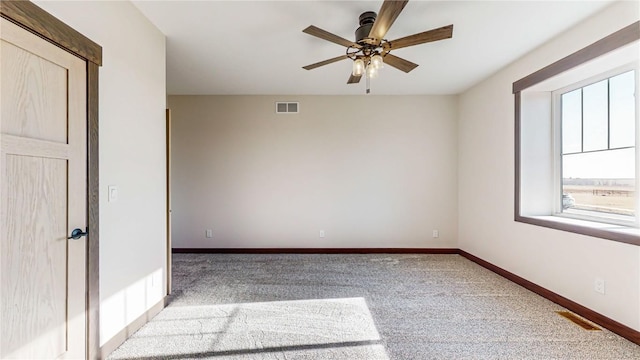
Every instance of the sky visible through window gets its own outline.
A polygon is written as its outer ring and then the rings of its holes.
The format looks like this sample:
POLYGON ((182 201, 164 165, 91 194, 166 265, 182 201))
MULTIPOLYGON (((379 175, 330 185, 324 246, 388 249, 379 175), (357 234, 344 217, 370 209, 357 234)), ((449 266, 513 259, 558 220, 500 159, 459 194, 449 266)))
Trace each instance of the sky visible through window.
POLYGON ((635 75, 633 70, 569 92, 562 95, 562 126, 563 178, 582 178, 635 179, 635 149, 629 147, 635 146, 635 75))
POLYGON ((636 213, 635 196, 636 192, 635 167, 636 106, 635 93, 636 82, 634 70, 623 73, 562 94, 561 99, 562 143, 562 211, 581 216, 595 216, 626 221, 636 213))

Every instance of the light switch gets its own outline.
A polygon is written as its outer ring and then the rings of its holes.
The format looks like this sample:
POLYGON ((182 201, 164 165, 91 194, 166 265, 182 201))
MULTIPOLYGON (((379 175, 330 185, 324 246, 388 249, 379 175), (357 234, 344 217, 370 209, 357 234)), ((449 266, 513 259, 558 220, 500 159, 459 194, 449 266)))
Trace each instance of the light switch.
POLYGON ((108 186, 108 202, 113 202, 117 201, 118 197, 118 190, 117 186, 110 185, 112 186, 108 186))

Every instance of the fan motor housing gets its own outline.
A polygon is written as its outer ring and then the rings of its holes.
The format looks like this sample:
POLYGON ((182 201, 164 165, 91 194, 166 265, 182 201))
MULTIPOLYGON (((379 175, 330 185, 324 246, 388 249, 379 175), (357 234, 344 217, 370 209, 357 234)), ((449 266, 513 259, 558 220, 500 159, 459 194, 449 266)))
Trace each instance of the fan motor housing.
POLYGON ((377 16, 376 12, 370 11, 362 13, 359 17, 359 24, 360 26, 356 29, 355 34, 356 43, 360 43, 363 39, 368 38, 371 29, 374 23, 377 16))

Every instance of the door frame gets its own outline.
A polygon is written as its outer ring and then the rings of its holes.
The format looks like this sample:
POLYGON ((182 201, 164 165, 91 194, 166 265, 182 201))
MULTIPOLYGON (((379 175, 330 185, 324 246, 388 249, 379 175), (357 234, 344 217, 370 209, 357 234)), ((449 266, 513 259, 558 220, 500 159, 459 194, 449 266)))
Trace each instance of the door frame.
POLYGON ((88 232, 86 254, 86 277, 87 292, 86 297, 87 320, 86 339, 86 355, 88 359, 98 359, 100 347, 99 328, 99 310, 100 306, 99 287, 99 191, 98 142, 99 138, 98 127, 98 82, 99 68, 102 64, 102 48, 97 44, 29 1, 9 1, 1 0, 0 5, 0 16, 8 20, 75 55, 86 61, 87 67, 87 105, 86 109, 87 121, 87 216, 88 232))
POLYGON ((172 238, 171 233, 172 229, 171 206, 171 111, 168 107, 166 110, 166 212, 167 222, 166 229, 167 233, 166 250, 167 257, 166 284, 167 289, 166 290, 167 295, 170 295, 172 291, 172 238))

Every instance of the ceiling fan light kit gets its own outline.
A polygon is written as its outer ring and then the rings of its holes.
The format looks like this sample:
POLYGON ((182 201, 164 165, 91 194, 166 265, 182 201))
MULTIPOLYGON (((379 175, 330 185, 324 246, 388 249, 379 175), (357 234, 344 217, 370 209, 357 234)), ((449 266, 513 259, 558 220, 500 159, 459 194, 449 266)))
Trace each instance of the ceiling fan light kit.
POLYGON ((371 57, 371 65, 376 69, 381 69, 384 67, 383 64, 383 58, 381 55, 377 54, 371 57))
POLYGON ((352 75, 355 76, 362 76, 364 73, 365 69, 365 65, 363 60, 361 59, 355 59, 353 63, 352 75))
MULTIPOLYGON (((359 17, 359 26, 355 32, 355 42, 353 42, 312 25, 303 30, 303 32, 346 47, 346 54, 341 56, 305 66, 302 68, 309 70, 345 59, 353 60, 352 72, 346 84, 359 83, 363 75, 367 80, 377 77, 378 70, 382 68, 384 63, 408 73, 419 65, 390 54, 391 51, 401 48, 451 38, 453 34, 453 25, 446 26, 390 41, 383 39, 389 29, 409 1, 385 0, 382 5, 378 14, 372 11, 363 12, 359 17)), ((366 94, 370 92, 368 80, 366 94)))
POLYGON ((369 79, 372 79, 377 78, 378 73, 376 68, 370 65, 367 67, 366 74, 369 79))

